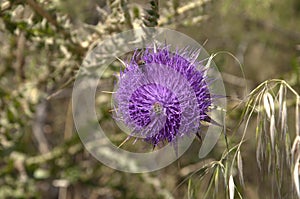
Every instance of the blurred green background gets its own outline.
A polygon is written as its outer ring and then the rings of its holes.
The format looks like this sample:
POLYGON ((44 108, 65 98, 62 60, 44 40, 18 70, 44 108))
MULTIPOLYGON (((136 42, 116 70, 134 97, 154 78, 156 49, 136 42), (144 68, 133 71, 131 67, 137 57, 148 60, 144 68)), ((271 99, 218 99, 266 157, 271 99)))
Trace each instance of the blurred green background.
MULTIPOLYGON (((154 172, 142 174, 133 174, 116 171, 105 166, 93 158, 84 148, 78 137, 73 123, 71 99, 73 82, 83 59, 88 50, 92 49, 96 41, 101 40, 112 34, 143 26, 170 28, 181 32, 195 39, 211 54, 218 53, 214 60, 222 75, 228 97, 228 108, 230 112, 227 117, 229 148, 240 142, 243 130, 235 129, 245 107, 232 108, 239 104, 249 92, 265 80, 277 78, 283 79, 299 93, 300 89, 300 0, 294 0, 222 0, 169 0, 163 1, 131 0, 1 0, 0 5, 0 154, 0 198, 57 198, 61 199, 84 198, 228 198, 228 176, 223 179, 217 175, 211 175, 209 170, 202 169, 205 164, 220 159, 221 155, 226 149, 226 143, 223 135, 214 149, 205 160, 199 160, 198 153, 200 142, 196 140, 187 152, 177 161, 165 168, 154 172), (208 185, 213 177, 214 191, 210 192, 208 185), (246 78, 244 80, 240 65, 241 63, 246 78), (190 176, 194 171, 198 171, 194 176, 190 176)), ((242 198, 274 198, 275 191, 278 198, 292 198, 293 193, 284 188, 281 194, 277 193, 279 188, 273 187, 267 172, 259 171, 256 158, 255 117, 249 124, 246 135, 247 139, 242 148, 244 187, 238 183, 237 168, 234 176, 235 182, 242 198)), ((109 95, 104 95, 97 101, 99 109, 99 119, 102 124, 111 130, 110 138, 118 145, 125 137, 119 129, 111 124, 110 99, 109 95)), ((295 135, 295 122, 294 113, 288 112, 290 117, 286 124, 291 126, 291 137, 295 135)), ((286 169, 282 175, 287 176, 285 187, 292 187, 293 182, 290 178, 290 170, 286 169)), ((113 85, 112 77, 108 76, 106 80, 109 85, 113 85)), ((235 198, 241 198, 236 193, 235 198)), ((289 107, 296 105, 292 102, 289 107)), ((130 148, 131 143, 125 144, 130 148)))

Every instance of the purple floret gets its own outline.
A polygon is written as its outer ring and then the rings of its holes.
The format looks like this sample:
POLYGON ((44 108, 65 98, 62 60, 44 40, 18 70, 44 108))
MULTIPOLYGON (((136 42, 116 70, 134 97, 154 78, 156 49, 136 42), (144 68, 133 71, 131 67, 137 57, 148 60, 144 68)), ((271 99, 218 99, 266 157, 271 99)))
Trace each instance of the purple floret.
POLYGON ((187 50, 171 52, 167 46, 160 48, 147 48, 142 51, 137 49, 123 72, 121 71, 117 89, 114 95, 116 119, 122 122, 132 130, 131 135, 142 138, 154 146, 164 142, 175 143, 177 138, 197 132, 201 121, 210 119, 207 114, 211 105, 211 97, 206 80, 205 72, 201 63, 195 61, 199 53, 195 52, 190 52, 187 50))

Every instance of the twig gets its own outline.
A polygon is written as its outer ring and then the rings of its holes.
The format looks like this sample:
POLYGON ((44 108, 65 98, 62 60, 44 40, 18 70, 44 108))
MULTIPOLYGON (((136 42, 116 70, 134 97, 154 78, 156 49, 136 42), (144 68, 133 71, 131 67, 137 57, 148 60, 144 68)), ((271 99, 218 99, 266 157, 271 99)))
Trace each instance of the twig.
POLYGON ((0 10, 1 12, 0 13, 0 17, 1 15, 1 14, 7 10, 9 10, 11 7, 11 3, 8 1, 3 2, 0 6, 0 10))
POLYGON ((207 159, 202 161, 201 161, 197 163, 189 165, 179 170, 179 175, 182 177, 184 177, 195 171, 196 171, 200 168, 201 168, 206 165, 210 164, 212 162, 216 160, 212 159, 207 159))
POLYGON ((24 32, 21 32, 18 39, 17 43, 16 56, 15 68, 17 73, 17 75, 21 82, 25 80, 25 70, 24 72, 25 59, 24 52, 26 39, 25 38, 24 32))
MULTIPOLYGON (((212 0, 198 0, 198 1, 187 3, 186 5, 179 7, 175 10, 174 16, 180 16, 187 12, 188 12, 198 7, 200 7, 211 1, 212 0)), ((170 23, 169 18, 167 17, 160 17, 159 24, 161 26, 165 25, 169 23, 170 23)))
POLYGON ((121 3, 121 7, 124 13, 125 22, 127 26, 129 29, 133 29, 133 24, 132 26, 131 18, 127 5, 127 3, 128 5, 127 0, 121 0, 120 5, 121 3))
POLYGON ((58 146, 52 150, 47 153, 39 155, 32 157, 27 158, 25 161, 25 165, 28 166, 38 164, 42 164, 60 157, 67 154, 65 153, 67 153, 71 155, 74 155, 80 151, 81 151, 82 147, 82 144, 75 143, 75 144, 70 143, 62 146, 58 146))
POLYGON ((39 104, 37 105, 36 112, 35 120, 33 126, 33 134, 36 139, 38 143, 38 147, 41 154, 45 154, 45 153, 49 152, 49 148, 47 140, 44 134, 44 132, 43 127, 44 127, 47 115, 47 102, 48 101, 44 100, 39 104))
POLYGON ((66 119, 65 126, 64 135, 64 139, 67 140, 71 138, 73 131, 73 124, 72 109, 72 100, 70 100, 69 103, 67 110, 66 119))
POLYGON ((43 17, 51 24, 61 33, 62 33, 64 37, 68 39, 72 45, 74 46, 70 49, 76 52, 81 56, 83 56, 85 52, 85 49, 81 46, 80 45, 75 43, 72 41, 70 33, 65 31, 59 24, 56 19, 57 18, 52 17, 47 11, 36 2, 33 0, 24 0, 34 11, 43 17))
POLYGON ((33 0, 26 0, 26 3, 36 12, 40 15, 47 19, 47 21, 57 28, 59 28, 59 26, 55 18, 54 18, 46 11, 36 2, 33 0))
POLYGON ((233 85, 241 87, 246 87, 246 83, 247 84, 252 82, 249 80, 245 80, 244 78, 233 75, 229 73, 222 72, 221 75, 222 73, 222 77, 224 81, 233 85))
POLYGON ((187 4, 186 5, 181 7, 177 9, 177 13, 180 15, 197 7, 203 6, 206 3, 212 0, 198 0, 200 1, 192 2, 191 2, 187 4))

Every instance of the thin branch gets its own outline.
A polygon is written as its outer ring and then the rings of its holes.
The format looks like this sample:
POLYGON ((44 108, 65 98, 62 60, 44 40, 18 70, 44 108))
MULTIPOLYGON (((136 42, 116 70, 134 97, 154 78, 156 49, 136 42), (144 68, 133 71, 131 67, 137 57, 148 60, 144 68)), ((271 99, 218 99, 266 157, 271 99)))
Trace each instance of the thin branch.
POLYGON ((200 1, 191 2, 177 9, 177 13, 180 15, 195 8, 202 6, 206 3, 212 0, 198 0, 200 1))
POLYGON ((73 124, 72 109, 72 99, 71 101, 70 99, 69 104, 67 109, 66 118, 64 133, 64 139, 67 140, 71 138, 73 133, 73 124))
POLYGON ((65 31, 59 24, 56 19, 57 18, 52 17, 45 9, 36 2, 33 0, 24 0, 35 12, 43 17, 61 33, 62 33, 65 38, 68 39, 73 46, 71 49, 71 50, 76 52, 77 53, 81 56, 83 56, 85 53, 85 49, 81 46, 80 45, 75 43, 72 41, 70 33, 65 31))
POLYGON ((41 154, 44 154, 49 152, 49 147, 48 142, 44 134, 44 130, 43 130, 45 123, 47 115, 47 102, 48 101, 44 100, 39 104, 37 105, 36 112, 36 117, 34 122, 32 132, 33 130, 33 134, 38 144, 38 148, 41 154))
POLYGON ((73 140, 70 140, 71 143, 69 143, 69 142, 61 146, 58 146, 53 149, 47 153, 35 156, 26 158, 25 163, 26 166, 28 166, 36 164, 42 164, 68 154, 73 155, 77 154, 78 152, 82 150, 82 144, 80 143, 73 143, 72 144, 73 140))
POLYGON ((128 2, 127 4, 127 0, 121 0, 120 5, 121 3, 121 7, 124 13, 125 22, 127 26, 129 29, 133 29, 133 27, 130 14, 127 6, 128 2))
POLYGON ((26 41, 25 37, 24 32, 21 32, 18 38, 17 44, 16 55, 15 70, 16 68, 17 75, 20 81, 23 82, 25 79, 25 68, 24 70, 25 63, 25 59, 24 52, 26 41))
POLYGON ((47 19, 47 21, 57 28, 59 28, 59 26, 55 18, 54 18, 46 11, 36 2, 33 0, 25 0, 28 5, 36 12, 40 15, 47 19))

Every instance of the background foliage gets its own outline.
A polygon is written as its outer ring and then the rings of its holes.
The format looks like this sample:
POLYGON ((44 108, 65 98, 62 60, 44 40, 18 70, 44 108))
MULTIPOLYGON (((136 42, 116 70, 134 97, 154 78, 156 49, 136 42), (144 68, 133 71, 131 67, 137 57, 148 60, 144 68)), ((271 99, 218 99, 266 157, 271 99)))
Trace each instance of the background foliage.
MULTIPOLYGON (((78 0, 1 0, 0 5, 0 127, 0 198, 204 198, 254 198, 297 198, 298 169, 300 156, 299 143, 299 128, 300 52, 300 2, 296 0, 281 1, 277 0, 195 0, 189 1, 169 0, 165 1, 103 0, 82 1, 78 0), (83 147, 74 129, 70 97, 74 79, 83 58, 88 50, 93 48, 96 41, 105 39, 109 35, 141 26, 165 27, 177 30, 186 34, 204 44, 208 52, 217 54, 214 59, 222 74, 229 98, 226 122, 228 130, 226 136, 221 137, 216 147, 205 160, 199 160, 197 154, 200 143, 196 140, 186 154, 173 164, 159 171, 143 174, 129 174, 113 170, 97 162, 83 147), (246 77, 244 81, 238 61, 224 51, 228 51, 236 57, 242 65, 246 77)), ((100 121, 109 126, 111 118, 109 110, 109 96, 98 99, 100 121)), ((111 138, 117 143, 124 139, 116 127, 112 129, 111 138)), ((107 82, 111 81, 108 75, 107 82)))

